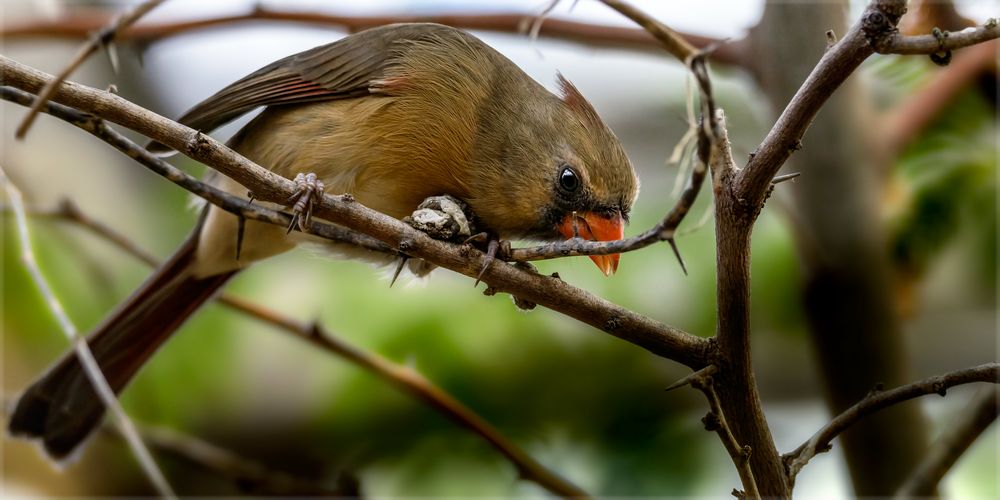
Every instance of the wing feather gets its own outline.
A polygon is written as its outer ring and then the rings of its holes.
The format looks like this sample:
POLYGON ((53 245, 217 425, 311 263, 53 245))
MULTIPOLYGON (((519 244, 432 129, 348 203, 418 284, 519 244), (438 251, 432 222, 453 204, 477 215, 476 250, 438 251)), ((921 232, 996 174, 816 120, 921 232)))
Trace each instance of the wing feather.
MULTIPOLYGON (((202 132, 209 132, 258 107, 273 105, 286 105, 366 96, 371 94, 369 87, 372 80, 383 79, 397 58, 394 48, 399 41, 423 39, 440 32, 454 29, 439 25, 424 24, 398 24, 373 28, 344 38, 335 42, 295 54, 270 64, 233 83, 201 102, 179 118, 179 122, 202 132)), ((163 152, 170 148, 154 143, 149 146, 150 150, 163 152)))

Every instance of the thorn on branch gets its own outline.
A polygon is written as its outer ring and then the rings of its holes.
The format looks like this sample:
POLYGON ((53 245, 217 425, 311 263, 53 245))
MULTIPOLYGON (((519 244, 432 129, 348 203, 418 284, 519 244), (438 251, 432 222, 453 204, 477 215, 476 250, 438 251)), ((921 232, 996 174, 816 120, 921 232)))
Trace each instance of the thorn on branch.
POLYGON ((675 238, 671 236, 667 240, 673 251, 680 265, 685 276, 689 275, 688 274, 686 266, 675 240, 675 238))
POLYGON ((242 244, 244 239, 246 220, 246 218, 241 214, 237 216, 237 220, 238 224, 237 228, 236 247, 236 261, 238 262, 240 259, 242 248, 242 244))
POLYGON ((827 30, 825 34, 827 39, 827 49, 828 49, 837 43, 837 37, 833 29, 829 29, 831 30, 827 30))
POLYGON ((800 172, 797 172, 788 174, 776 176, 772 179, 771 184, 776 185, 780 183, 792 180, 800 176, 801 174, 800 172))
POLYGON ((392 276, 389 286, 391 288, 397 280, 401 273, 401 272, 409 258, 410 257, 406 255, 401 253, 399 262, 396 267, 392 276))
POLYGON ((717 365, 709 365, 682 378, 668 386, 665 391, 669 391, 691 384, 694 379, 714 375, 718 370, 717 365))

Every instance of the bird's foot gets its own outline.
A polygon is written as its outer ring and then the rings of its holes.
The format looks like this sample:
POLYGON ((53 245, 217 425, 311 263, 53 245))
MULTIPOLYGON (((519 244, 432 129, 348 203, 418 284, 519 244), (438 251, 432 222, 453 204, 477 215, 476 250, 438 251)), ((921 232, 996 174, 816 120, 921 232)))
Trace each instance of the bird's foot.
POLYGON ((302 231, 306 231, 310 226, 313 207, 317 199, 323 194, 325 187, 323 181, 319 179, 315 173, 307 173, 309 174, 298 173, 293 180, 296 184, 296 190, 285 204, 292 210, 293 215, 287 230, 290 233, 293 228, 297 226, 302 231))
POLYGON ((474 227, 471 221, 475 219, 467 204, 453 197, 446 195, 430 197, 424 200, 412 214, 404 218, 404 222, 436 239, 448 241, 461 241, 471 237, 474 227))
MULTIPOLYGON (((472 222, 475 218, 467 204, 458 199, 448 195, 427 197, 410 216, 406 216, 402 220, 414 228, 423 232, 435 239, 447 241, 460 242, 465 240, 472 234, 474 227, 472 222)), ((401 252, 399 261, 391 279, 390 287, 394 284, 405 266, 409 265, 410 271, 419 276, 426 275, 434 266, 420 259, 412 259, 406 254, 401 252)))
POLYGON ((485 256, 484 263, 475 281, 474 286, 478 285, 486 271, 490 266, 498 257, 502 259, 509 254, 511 246, 509 240, 502 240, 486 232, 482 232, 468 238, 464 243, 475 246, 477 244, 481 246, 485 244, 485 256))

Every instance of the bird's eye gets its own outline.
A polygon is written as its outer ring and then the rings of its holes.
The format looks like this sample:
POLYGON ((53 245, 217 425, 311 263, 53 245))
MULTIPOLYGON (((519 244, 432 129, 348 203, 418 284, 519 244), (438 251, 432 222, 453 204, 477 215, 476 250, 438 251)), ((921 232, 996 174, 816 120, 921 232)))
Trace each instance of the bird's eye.
POLYGON ((580 181, 578 176, 574 170, 567 166, 562 169, 559 175, 559 184, 562 189, 568 192, 575 192, 580 186, 580 181))

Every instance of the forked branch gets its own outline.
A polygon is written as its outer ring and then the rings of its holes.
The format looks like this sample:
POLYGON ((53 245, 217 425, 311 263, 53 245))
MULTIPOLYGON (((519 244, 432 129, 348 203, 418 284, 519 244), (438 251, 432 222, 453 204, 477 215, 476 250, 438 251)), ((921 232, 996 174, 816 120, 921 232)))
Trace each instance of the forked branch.
POLYGON ((954 386, 978 382, 983 382, 996 384, 1000 383, 1000 363, 994 362, 955 371, 884 391, 876 390, 866 397, 837 416, 797 449, 783 456, 789 477, 792 482, 800 471, 816 454, 829 451, 833 439, 866 416, 893 405, 922 396, 932 394, 946 395, 946 390, 954 386))

